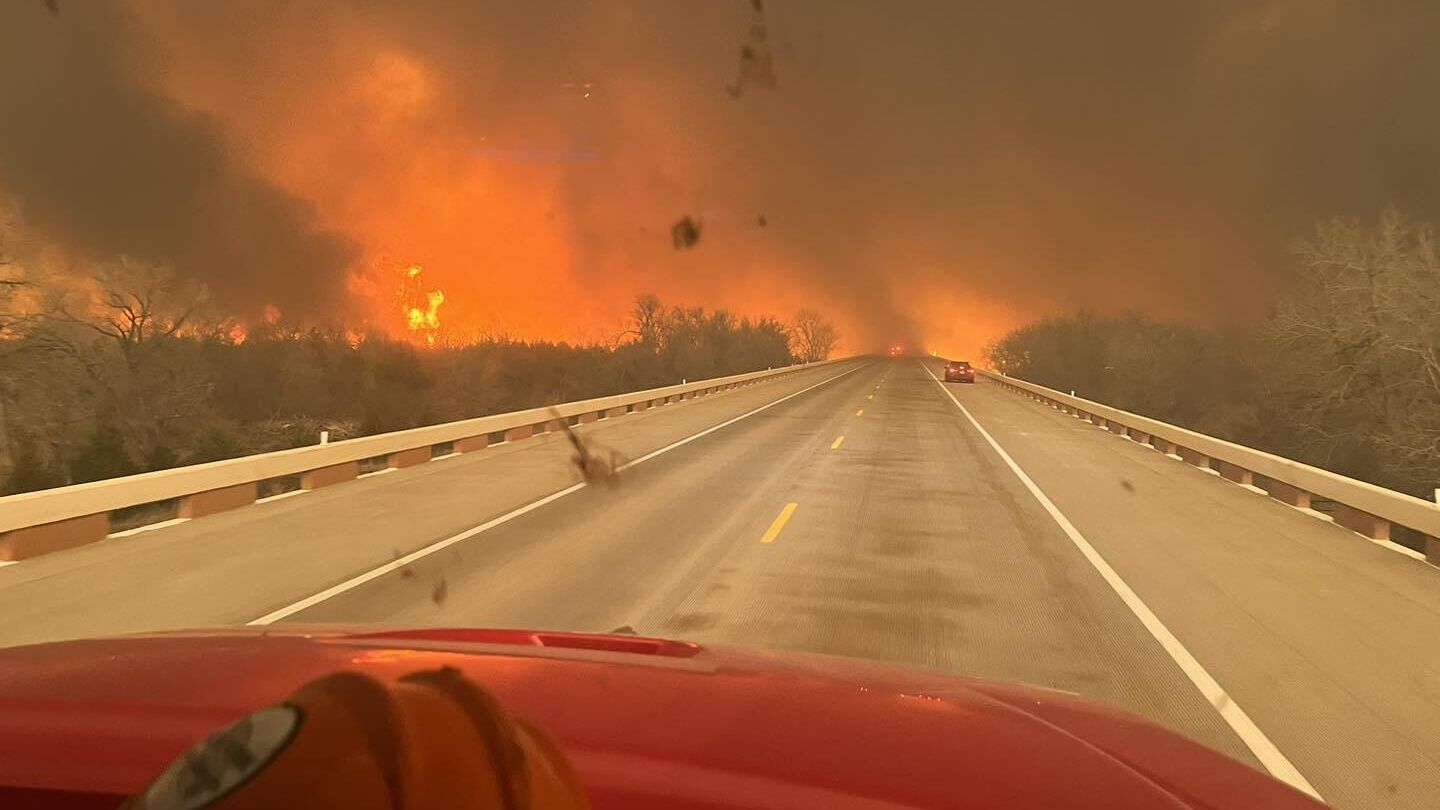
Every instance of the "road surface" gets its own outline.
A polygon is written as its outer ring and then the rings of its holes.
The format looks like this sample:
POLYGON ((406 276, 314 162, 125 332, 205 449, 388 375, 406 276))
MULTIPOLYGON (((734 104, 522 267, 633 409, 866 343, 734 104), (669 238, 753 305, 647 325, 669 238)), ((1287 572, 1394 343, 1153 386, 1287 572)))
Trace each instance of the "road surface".
POLYGON ((933 380, 939 363, 904 359, 856 361, 584 427, 583 436, 634 461, 614 486, 579 486, 563 437, 550 434, 0 568, 0 644, 199 625, 276 621, 505 626, 596 631, 630 627, 641 634, 846 655, 1055 687, 1113 700, 1258 767, 1290 767, 1328 801, 1341 808, 1434 808, 1440 785, 1440 571, 1195 468, 989 385, 944 385, 933 380))

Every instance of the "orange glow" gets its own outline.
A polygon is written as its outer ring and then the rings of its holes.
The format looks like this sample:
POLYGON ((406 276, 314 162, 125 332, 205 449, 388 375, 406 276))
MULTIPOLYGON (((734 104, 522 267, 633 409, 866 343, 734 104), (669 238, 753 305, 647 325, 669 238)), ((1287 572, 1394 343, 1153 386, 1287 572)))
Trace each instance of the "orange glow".
MULTIPOLYGON (((922 285, 881 277, 880 288, 853 288, 829 275, 828 258, 791 241, 806 211, 772 208, 771 191, 751 193, 739 185, 734 143, 719 128, 692 132, 670 102, 694 97, 693 81, 649 69, 643 62, 608 64, 606 76, 574 75, 516 88, 502 49, 474 49, 461 76, 443 56, 419 50, 365 16, 320 6, 246 44, 275 77, 305 77, 305 81, 228 75, 165 2, 135 0, 177 69, 166 71, 164 91, 185 105, 215 116, 261 177, 313 205, 318 226, 341 232, 358 244, 362 255, 347 277, 345 324, 438 344, 488 337, 608 343, 622 334, 635 295, 655 292, 665 304, 727 309, 737 316, 790 318, 801 308, 817 309, 837 322, 841 352, 882 351, 897 340, 973 354, 1008 321, 972 299, 965 308, 982 309, 981 326, 957 324, 956 312, 929 304, 930 293, 946 281, 922 285), (683 214, 702 219, 705 233, 695 250, 675 251, 668 229, 683 214), (396 310, 396 269, 427 283, 396 310), (918 306, 913 322, 919 334, 898 334, 885 319, 918 306), (315 29, 346 46, 319 54, 312 44, 315 29), (589 98, 573 88, 594 84, 589 98), (386 260, 404 256, 403 269, 386 260)), ((855 261, 878 267, 910 267, 920 261, 903 233, 892 243, 874 245, 855 261)))
POLYGON ((410 265, 400 270, 401 282, 396 293, 405 321, 405 327, 411 332, 422 338, 427 345, 435 345, 441 326, 438 308, 446 302, 446 297, 442 290, 424 290, 420 277, 423 271, 420 265, 410 265))

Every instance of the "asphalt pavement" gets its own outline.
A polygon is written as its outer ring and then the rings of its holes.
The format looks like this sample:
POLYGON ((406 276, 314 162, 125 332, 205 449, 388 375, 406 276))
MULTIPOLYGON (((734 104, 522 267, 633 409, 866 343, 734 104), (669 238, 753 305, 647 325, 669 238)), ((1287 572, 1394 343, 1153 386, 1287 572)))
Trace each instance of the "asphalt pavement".
POLYGON ((562 436, 542 436, 0 568, 0 644, 197 625, 279 621, 502 626, 598 631, 628 627, 641 634, 861 657, 962 674, 1021 681, 1109 699, 1261 768, 1279 756, 1338 808, 1434 808, 1440 790, 1440 571, 1316 518, 993 386, 937 383, 938 363, 910 359, 857 361, 583 427, 581 435, 632 460, 613 485, 581 485, 562 436), (1222 691, 1197 688, 1196 666, 1222 691))

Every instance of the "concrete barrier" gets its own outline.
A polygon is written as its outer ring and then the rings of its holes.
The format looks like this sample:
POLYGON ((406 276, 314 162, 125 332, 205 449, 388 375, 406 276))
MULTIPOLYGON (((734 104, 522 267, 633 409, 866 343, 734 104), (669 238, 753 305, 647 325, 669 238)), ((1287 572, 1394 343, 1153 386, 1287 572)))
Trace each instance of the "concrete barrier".
POLYGON ((109 512, 82 516, 16 529, 4 535, 0 547, 0 560, 17 560, 75 547, 104 539, 110 531, 109 512))
POLYGON ((250 504, 256 500, 258 487, 257 482, 249 482, 238 485, 189 495, 181 498, 178 508, 178 516, 185 518, 197 518, 210 514, 250 504))
POLYGON ((1143 437, 1156 449, 1217 473, 1231 480, 1251 486, 1257 478, 1263 479, 1263 488, 1274 499, 1299 508, 1310 508, 1313 496, 1335 502, 1335 522, 1375 540, 1390 540, 1392 524, 1406 527, 1424 535, 1424 554, 1429 563, 1440 566, 1440 505, 1312 466, 1108 406, 994 372, 980 370, 976 373, 988 382, 1070 412, 1118 433, 1123 430, 1138 441, 1143 437))
POLYGON ((396 452, 389 455, 387 462, 388 467, 398 469, 416 465, 430 460, 432 456, 432 450, 430 446, 424 446, 396 452))
POLYGON ((850 361, 846 359, 780 368, 485 417, 89 483, 0 497, 0 561, 18 560, 103 539, 110 532, 110 513, 127 507, 178 499, 180 517, 197 517, 254 502, 261 481, 298 476, 301 489, 314 489, 356 479, 361 460, 384 458, 387 467, 405 467, 431 460, 435 445, 450 445, 461 454, 485 449, 495 433, 512 442, 556 428, 562 420, 592 421, 645 410, 650 403, 678 402, 701 390, 722 390, 784 377, 821 366, 850 361))
POLYGON ((311 490, 355 479, 359 474, 359 464, 356 460, 305 471, 301 473, 301 489, 311 490))
POLYGON ((488 435, 477 435, 463 438, 455 441, 454 446, 455 452, 460 453, 468 453, 486 449, 489 445, 488 435))

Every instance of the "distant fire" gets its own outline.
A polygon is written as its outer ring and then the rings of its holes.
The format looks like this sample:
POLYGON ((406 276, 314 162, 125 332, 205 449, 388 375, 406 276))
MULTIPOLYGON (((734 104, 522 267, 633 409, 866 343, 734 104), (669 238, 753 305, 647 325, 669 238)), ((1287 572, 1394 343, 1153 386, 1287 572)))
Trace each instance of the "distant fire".
POLYGON ((413 331, 433 331, 439 328, 438 308, 446 300, 443 292, 437 290, 427 293, 427 308, 423 311, 418 308, 408 308, 407 313, 407 327, 413 331))
POLYGON ((441 326, 439 311, 446 299, 442 290, 425 290, 421 277, 424 268, 419 265, 409 265, 400 271, 400 282, 396 296, 408 330, 423 338, 427 345, 435 345, 441 326))

